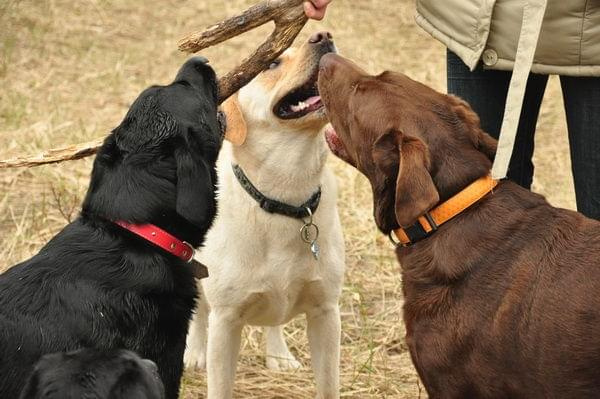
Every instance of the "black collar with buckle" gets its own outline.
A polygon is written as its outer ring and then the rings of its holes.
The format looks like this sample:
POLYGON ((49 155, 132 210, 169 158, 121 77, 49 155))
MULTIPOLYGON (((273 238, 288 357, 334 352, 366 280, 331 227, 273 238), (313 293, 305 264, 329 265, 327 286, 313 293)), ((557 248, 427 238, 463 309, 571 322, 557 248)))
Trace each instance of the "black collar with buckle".
POLYGON ((321 196, 321 187, 319 186, 316 192, 305 202, 299 206, 290 205, 267 197, 258 190, 250 181, 239 165, 232 164, 233 171, 239 183, 252 198, 257 201, 260 207, 267 212, 279 214, 297 219, 301 219, 310 217, 317 211, 321 196))
POLYGON ((434 233, 439 227, 429 212, 427 212, 421 216, 426 219, 426 222, 430 225, 425 228, 426 224, 419 220, 412 225, 404 228, 403 229, 409 241, 405 242, 398 241, 393 238, 394 231, 390 231, 388 235, 391 242, 395 245, 407 246, 411 245, 428 237, 434 233))

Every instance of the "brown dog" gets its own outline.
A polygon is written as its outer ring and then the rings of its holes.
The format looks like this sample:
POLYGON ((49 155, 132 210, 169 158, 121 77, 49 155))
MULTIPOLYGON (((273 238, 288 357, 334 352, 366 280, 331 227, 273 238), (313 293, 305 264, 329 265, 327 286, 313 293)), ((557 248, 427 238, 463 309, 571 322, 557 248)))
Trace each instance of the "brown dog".
MULTIPOLYGON (((600 392, 600 223, 573 212, 552 207, 543 198, 508 181, 503 181, 478 201, 411 245, 397 247, 397 255, 402 267, 407 341, 414 364, 431 398, 599 398, 600 392)), ((326 137, 332 151, 366 175, 372 185, 375 219, 380 230, 386 235, 402 226, 406 232, 432 208, 444 203, 471 184, 489 173, 497 143, 480 129, 478 118, 466 103, 457 98, 439 93, 398 73, 386 72, 377 76, 371 76, 349 61, 335 55, 326 55, 320 62, 319 90, 335 130, 328 131, 326 137)))

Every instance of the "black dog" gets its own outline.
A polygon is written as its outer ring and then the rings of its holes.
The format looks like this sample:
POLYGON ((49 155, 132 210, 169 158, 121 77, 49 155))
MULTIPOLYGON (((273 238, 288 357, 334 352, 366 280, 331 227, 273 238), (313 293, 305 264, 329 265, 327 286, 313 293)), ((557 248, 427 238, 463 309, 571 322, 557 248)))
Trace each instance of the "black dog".
POLYGON ((164 387, 159 377, 156 364, 150 360, 142 359, 132 351, 118 350, 106 353, 91 349, 82 349, 66 353, 58 353, 46 355, 36 364, 33 372, 22 391, 20 399, 77 399, 86 398, 109 399, 164 399, 164 387))
POLYGON ((216 212, 216 174, 214 166, 223 139, 217 116, 217 88, 215 74, 204 58, 195 57, 184 64, 171 85, 147 88, 134 102, 122 123, 106 139, 95 160, 89 188, 79 217, 60 232, 34 257, 10 269, 0 277, 0 399, 16 398, 34 365, 43 354, 91 347, 106 350, 122 348, 134 351, 156 363, 168 398, 175 399, 178 394, 186 335, 197 292, 194 276, 185 261, 114 223, 120 221, 136 224, 152 224, 195 247, 200 246, 216 212))

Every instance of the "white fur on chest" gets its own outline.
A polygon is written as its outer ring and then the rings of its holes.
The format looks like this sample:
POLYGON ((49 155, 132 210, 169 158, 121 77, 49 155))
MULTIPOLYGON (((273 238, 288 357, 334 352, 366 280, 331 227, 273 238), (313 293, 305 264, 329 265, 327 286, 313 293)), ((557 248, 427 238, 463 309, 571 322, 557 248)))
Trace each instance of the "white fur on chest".
MULTIPOLYGON (((242 187, 233 174, 231 167, 232 153, 230 148, 223 148, 218 165, 219 185, 219 213, 208 235, 198 258, 209 267, 209 277, 201 282, 210 307, 222 307, 237 308, 245 323, 261 325, 276 325, 284 323, 307 308, 325 303, 336 303, 340 294, 344 269, 344 246, 341 227, 336 206, 336 185, 332 172, 325 168, 319 179, 322 192, 321 201, 312 221, 319 226, 320 233, 317 241, 321 249, 319 259, 314 258, 309 247, 300 237, 301 220, 267 212, 261 209, 258 204, 242 187)), ((304 186, 298 185, 303 203, 316 190, 317 185, 304 186)), ((294 197, 293 186, 289 190, 288 196, 294 197)))

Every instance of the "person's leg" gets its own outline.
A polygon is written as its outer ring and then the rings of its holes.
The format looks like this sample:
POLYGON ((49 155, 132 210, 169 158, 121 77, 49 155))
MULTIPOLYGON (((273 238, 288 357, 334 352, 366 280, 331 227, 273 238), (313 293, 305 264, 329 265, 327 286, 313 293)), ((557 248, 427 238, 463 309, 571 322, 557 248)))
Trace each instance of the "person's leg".
MULTIPOLYGON (((482 129, 498 140, 501 128, 507 94, 512 72, 493 70, 485 70, 480 64, 472 73, 459 57, 450 51, 447 51, 447 77, 448 93, 456 95, 468 102, 480 118, 482 129)), ((534 147, 534 135, 540 107, 547 81, 547 75, 530 74, 528 82, 515 143, 509 167, 508 178, 529 190, 532 182, 533 168, 532 158, 534 147)))
POLYGON ((568 127, 572 168, 574 179, 577 207, 578 211, 591 218, 600 219, 600 77, 571 77, 561 76, 561 84, 562 88, 568 127))

